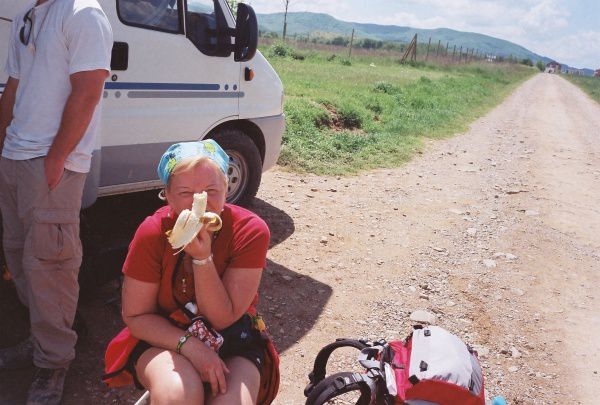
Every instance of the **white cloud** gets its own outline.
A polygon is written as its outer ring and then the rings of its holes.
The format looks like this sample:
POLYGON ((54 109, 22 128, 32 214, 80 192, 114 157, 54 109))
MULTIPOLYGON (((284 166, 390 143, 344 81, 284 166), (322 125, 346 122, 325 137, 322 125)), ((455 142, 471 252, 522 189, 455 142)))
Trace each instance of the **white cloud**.
POLYGON ((577 33, 558 37, 551 41, 533 43, 529 46, 539 49, 539 53, 555 59, 568 65, 577 67, 600 68, 600 31, 583 31, 577 33))

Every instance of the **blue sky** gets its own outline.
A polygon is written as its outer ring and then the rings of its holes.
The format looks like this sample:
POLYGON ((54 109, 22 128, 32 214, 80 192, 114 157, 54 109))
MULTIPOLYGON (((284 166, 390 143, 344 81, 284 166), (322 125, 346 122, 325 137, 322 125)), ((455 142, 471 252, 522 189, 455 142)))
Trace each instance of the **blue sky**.
MULTIPOLYGON (((420 28, 450 28, 458 30, 482 33, 511 41, 523 46, 541 55, 549 57, 576 67, 600 68, 600 0, 592 0, 412 0, 290 0, 289 11, 309 11, 326 13, 344 21, 409 26, 420 28)), ((284 8, 284 0, 245 0, 259 13, 281 12, 284 8)))

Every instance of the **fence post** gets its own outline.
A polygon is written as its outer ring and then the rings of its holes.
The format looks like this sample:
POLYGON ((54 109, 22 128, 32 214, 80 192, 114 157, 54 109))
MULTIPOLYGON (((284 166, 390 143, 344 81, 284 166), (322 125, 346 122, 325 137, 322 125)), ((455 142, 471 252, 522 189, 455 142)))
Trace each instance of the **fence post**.
POLYGON ((452 61, 454 61, 456 52, 456 45, 454 45, 453 48, 452 61))
POLYGON ((351 53, 353 45, 354 31, 354 27, 352 30, 350 45, 349 50, 349 54, 348 58, 350 59, 351 57, 351 53))
POLYGON ((462 48, 463 48, 461 45, 459 53, 459 58, 458 62, 460 63, 462 59, 462 48))
POLYGON ((448 53, 449 42, 447 42, 445 53, 445 57, 446 55, 447 57, 448 53))
POLYGON ((441 40, 439 40, 438 43, 436 51, 436 58, 440 57, 439 56, 439 53, 441 44, 441 40))
POLYGON ((431 38, 430 36, 427 48, 426 59, 425 58, 426 62, 428 59, 430 47, 431 42, 431 38))

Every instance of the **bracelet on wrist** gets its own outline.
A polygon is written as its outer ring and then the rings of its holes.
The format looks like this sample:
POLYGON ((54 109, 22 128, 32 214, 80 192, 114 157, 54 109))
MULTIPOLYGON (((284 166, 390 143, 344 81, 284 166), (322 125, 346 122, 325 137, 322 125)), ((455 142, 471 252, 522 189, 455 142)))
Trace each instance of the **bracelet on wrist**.
POLYGON ((209 256, 204 259, 192 259, 192 263, 197 266, 202 266, 207 264, 213 262, 213 256, 211 253, 209 256))
POLYGON ((181 351, 182 347, 192 335, 191 333, 187 332, 182 337, 181 336, 176 347, 176 352, 181 355, 181 351))

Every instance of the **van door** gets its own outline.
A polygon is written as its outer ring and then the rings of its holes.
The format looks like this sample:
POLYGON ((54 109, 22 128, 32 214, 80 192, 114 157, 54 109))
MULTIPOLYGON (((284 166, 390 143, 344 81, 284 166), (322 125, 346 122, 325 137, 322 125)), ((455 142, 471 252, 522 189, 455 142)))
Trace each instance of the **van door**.
POLYGON ((223 33, 224 29, 234 27, 235 23, 228 9, 222 9, 218 1, 205 0, 104 0, 103 5, 110 18, 116 43, 121 43, 122 61, 120 70, 113 70, 111 78, 105 85, 104 114, 101 139, 101 194, 123 193, 141 188, 139 182, 149 186, 157 180, 156 165, 161 155, 168 146, 175 142, 201 139, 218 122, 238 116, 239 76, 240 64, 234 61, 233 56, 220 56, 232 38, 223 33))

